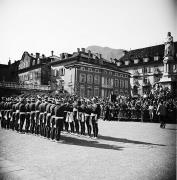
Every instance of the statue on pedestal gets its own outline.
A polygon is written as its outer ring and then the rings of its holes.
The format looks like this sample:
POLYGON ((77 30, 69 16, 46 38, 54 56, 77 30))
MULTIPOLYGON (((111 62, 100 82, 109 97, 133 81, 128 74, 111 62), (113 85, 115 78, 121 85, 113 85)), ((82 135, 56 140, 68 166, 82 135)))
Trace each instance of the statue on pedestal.
POLYGON ((164 57, 167 57, 175 55, 174 54, 174 48, 173 37, 171 36, 171 32, 169 32, 168 31, 166 40, 164 44, 165 44, 165 48, 164 57))

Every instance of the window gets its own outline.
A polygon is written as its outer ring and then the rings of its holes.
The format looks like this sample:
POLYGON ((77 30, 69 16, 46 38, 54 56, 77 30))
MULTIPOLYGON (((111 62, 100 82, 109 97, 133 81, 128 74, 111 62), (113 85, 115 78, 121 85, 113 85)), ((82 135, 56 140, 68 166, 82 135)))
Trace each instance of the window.
POLYGON ((109 72, 109 75, 112 75, 112 72, 109 72))
POLYGON ((107 71, 104 71, 104 74, 107 74, 107 71))
POLYGON ((143 69, 144 73, 145 74, 148 72, 147 67, 144 67, 144 71, 143 69))
POLYGON ((115 87, 119 87, 119 80, 117 79, 115 79, 115 87))
POLYGON ((143 78, 145 79, 143 80, 146 85, 148 83, 148 79, 147 78, 143 78))
POLYGON ((88 68, 88 71, 91 72, 92 72, 92 68, 88 68))
POLYGON ((96 87, 94 89, 94 96, 99 96, 99 89, 100 88, 96 87))
POLYGON ((85 87, 84 86, 80 86, 80 96, 83 97, 85 96, 85 87))
POLYGON ((124 80, 122 80, 122 88, 124 88, 124 80))
POLYGON ((115 73, 115 76, 118 76, 118 73, 115 73))
POLYGON ((88 87, 87 90, 87 97, 92 97, 92 87, 88 87))
POLYGON ((128 89, 128 80, 125 80, 125 88, 128 89))
POLYGON ((159 56, 154 56, 154 61, 158 61, 159 60, 159 56))
POLYGON ((122 80, 120 78, 120 88, 122 88, 122 80))
POLYGON ((86 74, 81 73, 80 76, 80 81, 81 83, 85 83, 86 81, 86 74))
POLYGON ((81 67, 81 70, 84 71, 85 71, 85 67, 81 67))
POLYGON ((59 76, 64 76, 65 74, 65 69, 64 68, 60 68, 59 71, 59 76))
POLYGON ((35 60, 33 60, 32 63, 33 67, 35 64, 35 60))
POLYGON ((177 72, 177 65, 175 63, 173 66, 173 72, 177 72))
POLYGON ((32 80, 33 78, 33 74, 31 72, 29 75, 29 79, 32 80))
POLYGON ((98 73, 100 72, 99 69, 95 69, 95 72, 98 73))
POLYGON ((112 78, 109 80, 111 81, 110 84, 112 88, 114 83, 112 82, 114 82, 112 78))
POLYGON ((57 74, 57 69, 54 69, 53 73, 53 77, 54 75, 56 78, 57 74))
POLYGON ((87 83, 92 84, 93 82, 93 75, 89 74, 87 76, 87 83))
POLYGON ((94 82, 95 84, 99 84, 100 82, 100 76, 99 75, 95 75, 94 78, 94 82))

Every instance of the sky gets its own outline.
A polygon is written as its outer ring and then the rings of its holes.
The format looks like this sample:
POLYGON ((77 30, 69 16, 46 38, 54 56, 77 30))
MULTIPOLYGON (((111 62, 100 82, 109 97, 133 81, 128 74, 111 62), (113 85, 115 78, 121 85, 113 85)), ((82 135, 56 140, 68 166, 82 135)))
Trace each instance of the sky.
POLYGON ((164 41, 167 35, 167 32, 171 32, 175 42, 177 39, 177 0, 0 0, 0 64, 7 64, 10 58, 12 62, 21 59, 23 52, 27 51, 34 54, 38 52, 47 56, 51 55, 51 51, 53 50, 55 55, 58 55, 63 52, 71 53, 77 51, 77 48, 87 47, 91 45, 96 45, 104 47, 108 47, 118 49, 125 49, 127 50, 141 48, 164 43, 164 41))

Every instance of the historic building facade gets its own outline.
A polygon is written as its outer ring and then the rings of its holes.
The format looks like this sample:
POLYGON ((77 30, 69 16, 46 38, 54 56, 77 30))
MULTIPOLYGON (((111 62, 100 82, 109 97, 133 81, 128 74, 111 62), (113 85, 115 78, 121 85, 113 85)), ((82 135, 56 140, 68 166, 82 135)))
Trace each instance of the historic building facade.
MULTIPOLYGON (((117 61, 117 63, 118 67, 122 70, 130 73, 131 75, 130 79, 131 89, 131 94, 134 95, 142 95, 151 91, 156 83, 160 82, 163 76, 164 72, 164 56, 165 46, 166 45, 162 44, 160 45, 147 47, 133 50, 127 52, 126 51, 124 56, 117 61)), ((173 76, 174 85, 173 88, 177 88, 176 84, 177 78, 177 42, 174 42, 173 46, 174 50, 170 67, 171 76, 173 76)))
POLYGON ((10 59, 8 63, 9 64, 0 64, 0 81, 11 82, 18 82, 18 71, 19 61, 16 61, 13 63, 12 64, 10 59))
POLYGON ((90 51, 86 52, 84 48, 81 48, 81 51, 78 47, 77 51, 72 54, 64 53, 61 54, 60 57, 57 57, 51 60, 51 89, 56 90, 64 89, 69 93, 78 95, 82 97, 91 97, 96 96, 105 98, 110 96, 111 94, 122 95, 126 96, 130 95, 130 74, 126 72, 119 70, 115 62, 110 62, 102 58, 101 54, 94 54, 90 51))
POLYGON ((40 56, 39 52, 34 55, 27 52, 24 52, 20 61, 19 64, 18 70, 19 82, 22 85, 28 85, 32 87, 44 85, 49 85, 50 79, 50 66, 47 64, 50 62, 50 58, 43 56, 45 55, 40 56))

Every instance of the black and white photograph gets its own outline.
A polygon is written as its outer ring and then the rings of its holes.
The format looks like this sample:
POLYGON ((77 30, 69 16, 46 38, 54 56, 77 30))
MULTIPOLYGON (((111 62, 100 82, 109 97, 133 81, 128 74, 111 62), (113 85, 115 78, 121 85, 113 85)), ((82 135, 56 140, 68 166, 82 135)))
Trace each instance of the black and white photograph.
POLYGON ((177 0, 172 0, 0 0, 0 180, 176 180, 176 170, 177 100, 177 0))

